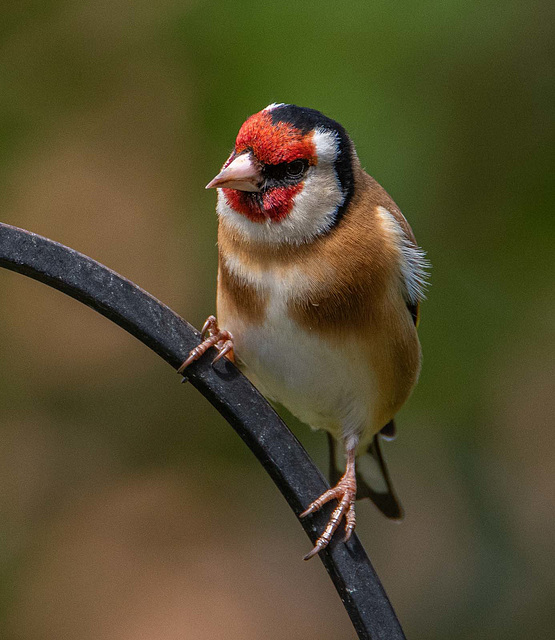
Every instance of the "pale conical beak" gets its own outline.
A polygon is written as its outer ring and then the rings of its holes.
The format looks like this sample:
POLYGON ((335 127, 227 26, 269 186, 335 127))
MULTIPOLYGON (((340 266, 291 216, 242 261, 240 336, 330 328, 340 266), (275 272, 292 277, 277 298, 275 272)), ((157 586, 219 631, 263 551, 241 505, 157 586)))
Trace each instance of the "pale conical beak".
POLYGON ((259 192, 262 179, 260 171, 255 164, 251 153, 245 153, 238 156, 226 167, 210 182, 206 185, 206 189, 220 187, 234 189, 251 192, 259 192))

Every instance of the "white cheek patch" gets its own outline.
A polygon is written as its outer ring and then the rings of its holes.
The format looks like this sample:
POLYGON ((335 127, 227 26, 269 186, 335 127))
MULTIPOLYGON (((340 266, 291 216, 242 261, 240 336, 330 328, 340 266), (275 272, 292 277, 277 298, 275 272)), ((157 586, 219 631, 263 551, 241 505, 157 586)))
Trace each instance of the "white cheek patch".
POLYGON ((396 219, 388 210, 381 206, 376 209, 383 224, 390 234, 395 240, 401 256, 401 274, 407 298, 412 304, 416 304, 425 298, 425 290, 428 285, 428 271, 430 267, 430 262, 425 258, 426 254, 422 249, 411 242, 396 219))
POLYGON ((318 164, 309 168, 301 190, 293 199, 293 207, 285 218, 277 222, 269 220, 260 223, 254 222, 236 211, 229 205, 221 189, 218 189, 217 214, 223 218, 237 231, 248 239, 271 244, 301 244, 308 242, 329 229, 333 224, 338 210, 345 200, 334 166, 338 152, 339 141, 331 131, 315 130, 313 139, 317 150, 318 164))
POLYGON ((314 130, 313 140, 316 147, 319 164, 325 163, 329 165, 333 165, 337 158, 338 152, 338 138, 334 133, 321 129, 314 130))

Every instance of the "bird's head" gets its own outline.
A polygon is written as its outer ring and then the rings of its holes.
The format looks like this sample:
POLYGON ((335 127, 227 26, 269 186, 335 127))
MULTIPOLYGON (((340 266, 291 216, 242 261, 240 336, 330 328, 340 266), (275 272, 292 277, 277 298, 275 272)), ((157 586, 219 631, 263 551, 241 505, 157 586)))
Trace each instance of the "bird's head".
POLYGON ((236 231, 249 240, 274 244, 285 243, 300 244, 311 240, 332 228, 339 221, 351 198, 354 187, 354 164, 357 160, 352 142, 342 126, 316 110, 285 104, 273 104, 245 120, 238 134, 234 149, 218 175, 206 187, 219 189, 217 213, 236 231))

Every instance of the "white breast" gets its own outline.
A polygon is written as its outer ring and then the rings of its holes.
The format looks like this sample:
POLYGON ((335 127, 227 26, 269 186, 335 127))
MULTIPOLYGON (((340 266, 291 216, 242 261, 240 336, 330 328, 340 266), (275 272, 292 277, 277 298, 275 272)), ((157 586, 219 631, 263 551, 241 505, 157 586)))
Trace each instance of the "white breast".
POLYGON ((236 353, 251 381, 267 396, 281 403, 300 419, 314 428, 321 428, 344 437, 358 435, 370 425, 376 385, 368 362, 361 354, 354 337, 332 342, 296 324, 287 312, 287 304, 291 297, 315 286, 298 267, 254 272, 246 269, 235 259, 226 259, 227 267, 237 276, 246 280, 267 296, 268 302, 263 325, 253 325, 245 317, 225 308, 219 310, 221 325, 232 332, 235 340, 236 353))

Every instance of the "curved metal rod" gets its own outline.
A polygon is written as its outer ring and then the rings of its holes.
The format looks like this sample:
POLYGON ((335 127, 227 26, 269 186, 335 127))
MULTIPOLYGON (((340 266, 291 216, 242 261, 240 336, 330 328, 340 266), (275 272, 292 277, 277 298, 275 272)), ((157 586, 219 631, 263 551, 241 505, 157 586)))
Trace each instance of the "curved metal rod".
MULTIPOLYGON (((0 266, 40 281, 82 302, 114 322, 144 343, 174 368, 178 368, 199 340, 199 333, 172 310, 130 281, 88 257, 49 239, 0 222, 0 266)), ((230 362, 222 360, 212 367, 210 355, 189 366, 188 379, 211 403, 233 427, 258 459, 277 486, 297 516, 318 496, 328 488, 327 483, 302 446, 265 399, 230 362)), ((359 540, 354 534, 347 544, 336 538, 329 547, 319 555, 334 584, 360 638, 396 640, 405 638, 392 606, 359 540)), ((328 519, 331 507, 300 521, 313 544, 328 519)))

